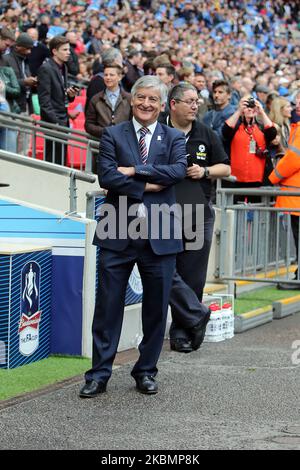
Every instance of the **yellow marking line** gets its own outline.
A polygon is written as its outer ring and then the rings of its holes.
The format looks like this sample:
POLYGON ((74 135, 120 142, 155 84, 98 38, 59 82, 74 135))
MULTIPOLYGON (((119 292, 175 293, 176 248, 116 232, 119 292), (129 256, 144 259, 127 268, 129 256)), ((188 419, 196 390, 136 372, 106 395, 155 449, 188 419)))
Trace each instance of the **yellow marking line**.
POLYGON ((243 314, 238 314, 237 317, 241 317, 247 319, 255 317, 267 312, 271 310, 272 310, 272 305, 267 305, 267 306, 256 309, 243 314))
MULTIPOLYGON (((278 275, 282 275, 286 273, 288 271, 289 272, 294 272, 295 268, 295 266, 290 266, 287 270, 283 267, 278 269, 278 271, 275 270, 267 272, 266 274, 264 273, 260 273, 256 275, 257 278, 262 279, 269 278, 273 278, 277 276, 278 275)), ((249 281, 243 280, 241 281, 236 281, 236 285, 238 286, 242 286, 248 284, 253 283, 253 281, 249 281)), ((251 276, 250 274, 249 277, 251 276)))
POLYGON ((287 298, 282 299, 274 301, 274 302, 278 302, 283 304, 287 304, 299 301, 300 303, 300 295, 295 295, 297 296, 294 296, 287 298))

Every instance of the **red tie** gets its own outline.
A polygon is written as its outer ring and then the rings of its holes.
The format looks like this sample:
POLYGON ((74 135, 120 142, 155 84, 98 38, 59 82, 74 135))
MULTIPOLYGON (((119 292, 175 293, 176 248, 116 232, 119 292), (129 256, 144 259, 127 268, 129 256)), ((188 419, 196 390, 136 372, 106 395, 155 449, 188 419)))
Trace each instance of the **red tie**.
POLYGON ((147 162, 148 153, 146 144, 145 140, 145 136, 149 131, 150 130, 146 127, 142 127, 139 131, 140 133, 139 146, 142 163, 145 165, 147 162))

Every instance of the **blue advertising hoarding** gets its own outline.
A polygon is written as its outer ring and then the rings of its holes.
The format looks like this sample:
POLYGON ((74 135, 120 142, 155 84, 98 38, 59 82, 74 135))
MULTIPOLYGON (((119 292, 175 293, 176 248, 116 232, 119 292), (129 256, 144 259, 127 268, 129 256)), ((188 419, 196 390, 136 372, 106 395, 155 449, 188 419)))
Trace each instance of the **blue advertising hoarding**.
POLYGON ((18 248, 2 249, 0 244, 0 270, 1 274, 0 283, 0 367, 10 369, 39 360, 48 356, 50 352, 51 318, 51 286, 52 256, 51 249, 43 249, 39 247, 37 251, 31 247, 26 250, 18 248))

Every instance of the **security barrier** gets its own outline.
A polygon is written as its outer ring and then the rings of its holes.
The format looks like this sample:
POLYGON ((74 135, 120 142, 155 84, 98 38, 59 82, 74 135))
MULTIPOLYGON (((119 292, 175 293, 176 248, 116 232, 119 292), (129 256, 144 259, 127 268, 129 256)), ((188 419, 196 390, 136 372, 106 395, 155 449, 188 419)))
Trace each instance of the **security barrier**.
POLYGON ((76 191, 77 193, 76 180, 79 180, 92 183, 97 179, 95 175, 64 167, 63 166, 51 163, 27 158, 27 157, 0 150, 0 158, 7 161, 17 163, 21 165, 48 172, 54 173, 58 175, 62 175, 69 176, 70 180, 69 192, 70 208, 69 213, 76 215, 77 213, 77 198, 76 191))
MULTIPOLYGON (((274 201, 276 196, 282 195, 282 191, 274 188, 244 189, 228 189, 223 188, 218 190, 220 197, 221 220, 220 235, 219 263, 218 270, 220 280, 241 280, 278 283, 284 280, 298 284, 300 279, 294 280, 289 279, 289 273, 296 258, 296 252, 290 224, 290 213, 296 209, 286 208, 274 208, 274 201), (233 196, 255 196, 261 198, 261 202, 256 204, 248 203, 233 204, 233 196), (233 213, 233 237, 228 237, 230 220, 233 213), (270 278, 269 274, 271 270, 275 271, 275 276, 270 278), (232 257, 228 257, 228 253, 232 253, 232 257)), ((300 195, 299 191, 288 192, 290 196, 300 195)))
POLYGON ((10 152, 17 153, 37 159, 45 160, 46 144, 52 148, 52 163, 66 164, 66 166, 84 171, 91 171, 95 166, 95 160, 99 150, 99 142, 91 138, 83 129, 82 112, 73 122, 73 128, 65 127, 41 121, 39 116, 33 114, 31 117, 17 114, 0 112, 0 129, 2 136, 3 145, 2 149, 10 152), (58 151, 60 146, 66 146, 66 149, 59 158, 58 151), (56 162, 57 158, 60 161, 56 162))

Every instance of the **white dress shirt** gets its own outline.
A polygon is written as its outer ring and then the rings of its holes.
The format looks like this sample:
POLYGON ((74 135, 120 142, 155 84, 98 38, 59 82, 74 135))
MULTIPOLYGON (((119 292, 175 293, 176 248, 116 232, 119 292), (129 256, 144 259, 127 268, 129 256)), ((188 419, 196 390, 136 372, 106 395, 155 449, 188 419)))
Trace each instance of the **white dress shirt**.
MULTIPOLYGON (((153 124, 146 126, 141 125, 133 116, 133 124, 138 142, 139 142, 141 136, 140 133, 140 129, 144 127, 147 127, 149 131, 145 136, 145 142, 147 149, 147 153, 149 153, 150 146, 153 135, 157 125, 157 121, 156 120, 153 124)), ((145 218, 146 216, 146 208, 142 202, 138 207, 137 216, 141 218, 145 218)))
POLYGON ((147 127, 149 131, 145 136, 145 142, 147 149, 148 154, 152 138, 157 125, 157 121, 156 121, 152 124, 148 126, 144 126, 141 124, 133 117, 132 122, 133 120, 133 124, 138 142, 139 142, 140 138, 140 129, 144 127, 147 127))

